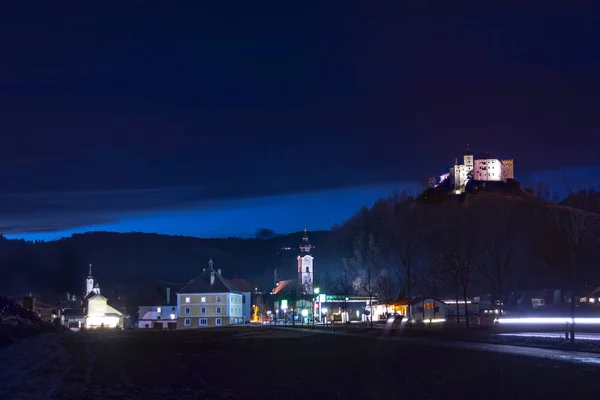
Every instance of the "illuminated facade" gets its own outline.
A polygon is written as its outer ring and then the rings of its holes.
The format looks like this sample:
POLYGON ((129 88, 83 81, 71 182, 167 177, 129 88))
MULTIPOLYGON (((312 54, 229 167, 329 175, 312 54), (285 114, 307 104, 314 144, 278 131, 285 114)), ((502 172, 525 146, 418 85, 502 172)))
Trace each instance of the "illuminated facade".
POLYGON ((90 264, 89 267, 88 275, 86 281, 86 293, 84 297, 88 296, 92 293, 97 294, 101 294, 99 283, 96 281, 95 283, 92 273, 92 264, 90 264))
POLYGON ((297 258, 298 266, 298 282, 301 293, 313 293, 313 262, 314 258, 311 253, 312 246, 309 242, 306 229, 305 230, 301 245, 299 246, 300 254, 297 258))
POLYGON ((205 268, 201 274, 177 292, 177 329, 214 327, 244 323, 244 296, 239 290, 221 275, 221 269, 215 270, 212 259, 209 259, 209 269, 205 268))
POLYGON ((476 159, 471 152, 468 143, 466 152, 463 158, 463 163, 459 164, 456 158, 454 166, 449 169, 449 172, 440 176, 440 184, 445 183, 448 179, 452 183, 454 191, 458 194, 465 192, 466 186, 469 180, 482 181, 506 182, 507 179, 514 179, 514 161, 510 159, 501 160, 493 158, 488 154, 476 159))
POLYGON ((87 306, 85 320, 85 326, 87 329, 108 328, 118 328, 123 326, 123 314, 114 308, 107 304, 107 298, 99 294, 95 294, 87 299, 87 306))

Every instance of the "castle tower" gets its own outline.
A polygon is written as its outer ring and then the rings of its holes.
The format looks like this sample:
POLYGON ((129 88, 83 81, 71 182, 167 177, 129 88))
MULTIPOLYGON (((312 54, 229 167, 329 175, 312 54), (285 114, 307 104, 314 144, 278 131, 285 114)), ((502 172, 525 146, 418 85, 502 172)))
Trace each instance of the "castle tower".
POLYGON ((464 165, 469 168, 467 169, 472 169, 474 160, 473 155, 471 151, 469 143, 467 141, 466 148, 464 158, 464 165))
POLYGON ((94 290, 94 280, 92 274, 92 264, 89 264, 89 268, 88 275, 86 281, 86 296, 94 290))
POLYGON ((312 246, 310 244, 306 229, 305 229, 301 244, 299 247, 300 253, 297 258, 298 264, 298 283, 302 292, 312 294, 313 290, 313 262, 314 258, 311 253, 312 246))

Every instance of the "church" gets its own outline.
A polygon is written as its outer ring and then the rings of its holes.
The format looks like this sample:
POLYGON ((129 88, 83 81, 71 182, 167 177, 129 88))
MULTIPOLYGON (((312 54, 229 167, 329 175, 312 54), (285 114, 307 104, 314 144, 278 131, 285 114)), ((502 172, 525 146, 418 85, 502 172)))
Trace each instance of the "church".
POLYGON ((95 283, 92 273, 92 266, 90 263, 88 275, 86 281, 86 295, 84 299, 87 303, 85 311, 84 325, 86 329, 109 328, 123 328, 123 314, 119 311, 109 305, 106 297, 102 296, 99 284, 97 281, 95 283))
POLYGON ((375 304, 376 300, 363 296, 345 296, 323 293, 314 282, 314 257, 313 252, 314 248, 311 244, 305 228, 296 259, 297 263, 297 278, 293 279, 277 281, 271 293, 274 312, 273 318, 275 322, 282 321, 289 321, 308 322, 312 320, 320 322, 337 320, 341 322, 352 321, 365 321, 368 315, 365 311, 371 309, 371 304, 375 304))
POLYGON ((313 266, 314 257, 311 252, 312 248, 313 248, 309 241, 306 228, 299 249, 299 254, 297 257, 297 279, 283 280, 274 283, 277 284, 270 294, 274 295, 285 294, 312 295, 314 290, 313 271, 314 273, 313 266))

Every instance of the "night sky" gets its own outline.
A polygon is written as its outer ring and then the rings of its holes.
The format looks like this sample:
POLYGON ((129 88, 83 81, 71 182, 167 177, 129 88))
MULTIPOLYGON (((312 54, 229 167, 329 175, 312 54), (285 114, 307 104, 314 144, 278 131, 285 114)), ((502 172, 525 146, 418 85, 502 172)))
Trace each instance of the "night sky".
POLYGON ((434 7, 432 1, 363 2, 358 8, 346 2, 283 3, 260 10, 258 3, 235 3, 207 8, 166 5, 158 7, 123 1, 116 8, 87 5, 65 8, 51 1, 33 11, 4 9, 0 21, 0 175, 0 230, 10 237, 49 239, 87 230, 143 231, 202 236, 249 235, 262 226, 280 232, 328 228, 352 215, 359 207, 395 190, 416 188, 426 174, 439 174, 462 155, 467 140, 475 151, 488 151, 500 158, 515 158, 515 177, 528 185, 542 179, 559 188, 564 171, 574 175, 573 182, 587 187, 600 184, 600 23, 597 10, 547 5, 543 7, 477 5, 469 9, 449 4, 434 7))

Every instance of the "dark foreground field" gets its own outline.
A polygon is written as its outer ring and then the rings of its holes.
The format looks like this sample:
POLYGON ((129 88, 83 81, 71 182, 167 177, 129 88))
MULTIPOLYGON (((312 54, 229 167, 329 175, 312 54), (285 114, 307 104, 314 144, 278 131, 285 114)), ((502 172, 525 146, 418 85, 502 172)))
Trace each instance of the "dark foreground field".
POLYGON ((39 337, 20 347, 9 348, 0 355, 0 399, 54 398, 59 399, 291 399, 302 398, 364 399, 531 398, 593 398, 600 394, 599 368, 587 365, 471 350, 434 347, 407 342, 282 330, 275 328, 247 327, 215 330, 98 332, 39 337))

